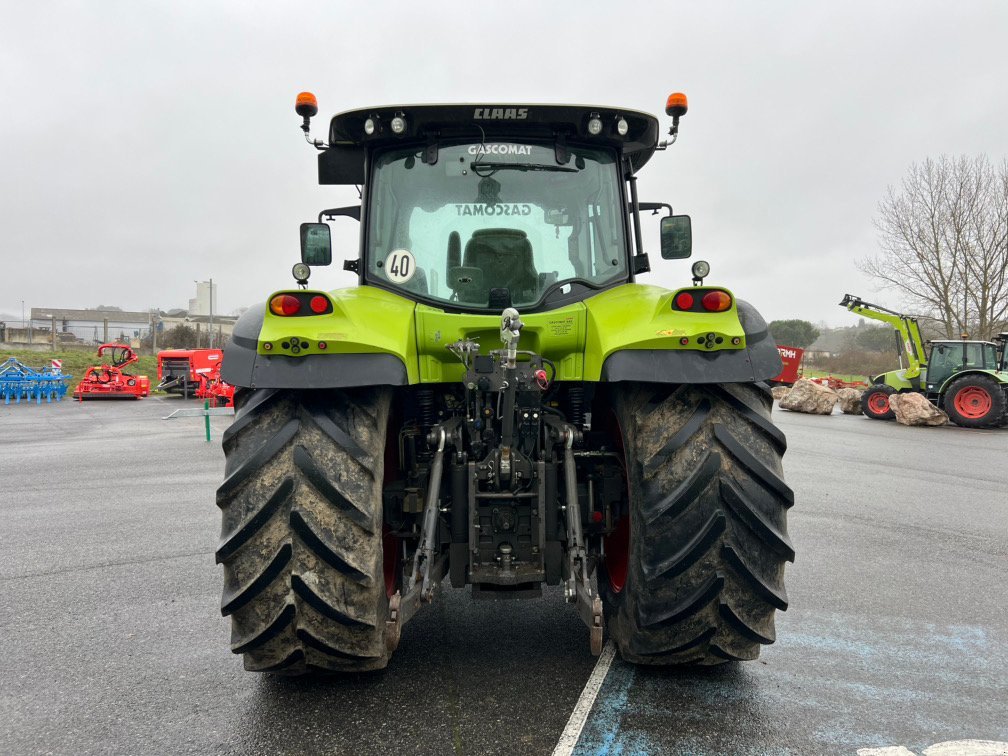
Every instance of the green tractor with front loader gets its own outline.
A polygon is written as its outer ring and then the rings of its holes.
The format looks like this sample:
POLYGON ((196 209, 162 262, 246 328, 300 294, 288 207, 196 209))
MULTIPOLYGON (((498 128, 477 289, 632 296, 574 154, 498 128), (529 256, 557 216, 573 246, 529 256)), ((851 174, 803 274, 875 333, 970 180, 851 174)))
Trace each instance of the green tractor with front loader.
POLYGON ((292 673, 383 669, 399 643, 402 626, 443 589, 469 587, 474 600, 528 600, 557 585, 585 622, 591 653, 600 654, 605 632, 630 662, 658 665, 705 665, 757 658, 761 645, 774 642, 774 613, 787 607, 783 568, 794 556, 785 521, 794 497, 781 472, 786 440, 771 420, 771 396, 765 381, 781 371, 780 357, 760 313, 725 287, 705 283, 710 266, 696 261, 687 284, 673 291, 639 282, 651 267, 642 246, 641 214, 660 214, 661 258, 678 260, 692 255, 691 221, 664 203, 638 202, 636 173, 676 138, 687 99, 678 93, 667 100, 671 138, 661 142, 658 119, 621 108, 547 105, 441 105, 376 107, 333 116, 325 142, 310 139, 310 118, 318 113, 314 95, 301 93, 296 107, 306 139, 318 150, 319 183, 360 188, 360 205, 327 209, 301 228, 301 261, 293 267, 294 283, 242 315, 226 348, 221 377, 236 388, 234 421, 225 434, 226 476, 216 495, 224 522, 216 559, 224 568, 222 613, 232 619, 231 647, 249 670, 292 673), (342 217, 360 222, 360 247, 342 263, 360 285, 332 292, 308 287, 312 269, 333 262, 329 221, 342 217))
POLYGON ((951 421, 964 428, 989 428, 1003 425, 1008 419, 1008 366, 1006 362, 1006 348, 1008 333, 1001 333, 992 341, 969 340, 966 336, 959 340, 931 340, 924 344, 917 318, 864 301, 859 297, 846 293, 839 304, 855 314, 888 324, 894 329, 901 368, 870 377, 871 386, 863 392, 861 400, 862 411, 868 418, 884 420, 896 417, 888 399, 894 394, 914 392, 923 394, 932 404, 945 411, 951 421))

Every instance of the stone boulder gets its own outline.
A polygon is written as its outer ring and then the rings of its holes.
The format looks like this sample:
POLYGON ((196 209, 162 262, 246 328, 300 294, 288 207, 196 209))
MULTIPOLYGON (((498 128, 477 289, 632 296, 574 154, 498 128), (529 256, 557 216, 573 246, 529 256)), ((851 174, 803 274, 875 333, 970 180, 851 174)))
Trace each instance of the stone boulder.
POLYGON ((837 391, 839 399, 839 406, 844 414, 854 415, 858 415, 862 414, 861 399, 863 391, 852 388, 842 388, 837 391))
POLYGON ((946 413, 934 406, 922 393, 896 393, 889 396, 890 405, 898 423, 909 426, 941 426, 948 423, 948 417, 946 413))
POLYGON ((771 388, 771 392, 775 400, 780 401, 785 398, 790 391, 790 387, 786 386, 774 386, 771 388))
POLYGON ((827 415, 831 414, 838 400, 837 393, 828 387, 822 386, 806 378, 802 378, 797 381, 784 399, 780 403, 780 408, 803 413, 827 415))

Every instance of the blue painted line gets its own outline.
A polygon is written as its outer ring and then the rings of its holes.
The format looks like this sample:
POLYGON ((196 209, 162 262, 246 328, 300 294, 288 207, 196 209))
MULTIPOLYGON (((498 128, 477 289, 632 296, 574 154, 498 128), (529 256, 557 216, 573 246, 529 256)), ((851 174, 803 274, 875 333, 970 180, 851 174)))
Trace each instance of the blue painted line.
POLYGON ((635 678, 635 667, 617 658, 610 668, 574 753, 584 756, 595 756, 646 753, 651 750, 638 743, 640 736, 634 732, 631 737, 632 743, 626 742, 622 728, 623 717, 627 712, 627 704, 629 692, 635 678))

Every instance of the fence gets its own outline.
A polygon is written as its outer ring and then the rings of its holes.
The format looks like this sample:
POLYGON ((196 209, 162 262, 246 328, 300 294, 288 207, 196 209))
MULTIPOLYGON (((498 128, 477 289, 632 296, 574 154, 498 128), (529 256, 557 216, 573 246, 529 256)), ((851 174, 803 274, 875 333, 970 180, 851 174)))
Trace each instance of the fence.
MULTIPOLYGON (((60 326, 57 322, 55 347, 79 345, 84 346, 95 346, 105 343, 115 342, 128 344, 136 348, 150 337, 150 326, 146 324, 112 324, 76 325, 60 326)), ((52 327, 13 327, 9 325, 4 329, 2 342, 11 345, 54 345, 52 327)))

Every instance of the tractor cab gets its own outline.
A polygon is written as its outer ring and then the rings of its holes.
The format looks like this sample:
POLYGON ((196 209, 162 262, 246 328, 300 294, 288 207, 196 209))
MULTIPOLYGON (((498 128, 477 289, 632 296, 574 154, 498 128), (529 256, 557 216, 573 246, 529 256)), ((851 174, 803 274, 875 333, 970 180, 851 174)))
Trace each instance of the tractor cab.
POLYGON ((1002 332, 994 337, 994 341, 997 346, 998 354, 998 370, 1001 372, 1008 372, 1008 332, 1002 332))
MULTIPOLYGON (((635 173, 658 150, 658 121, 652 116, 631 110, 582 106, 522 106, 435 105, 365 109, 339 114, 331 120, 328 145, 319 144, 319 181, 324 184, 361 184, 362 206, 321 211, 318 223, 302 224, 302 262, 313 267, 331 262, 329 227, 322 221, 344 214, 362 222, 360 256, 344 261, 344 268, 359 273, 360 283, 447 311, 498 313, 512 305, 527 313, 556 309, 628 282, 650 269, 647 255, 641 251, 639 210, 669 208, 662 222, 662 258, 688 258, 692 252, 689 216, 674 216, 669 205, 641 207, 637 199, 635 173)), ((675 121, 686 111, 684 96, 666 108, 675 121)))
POLYGON ((938 393, 944 384, 956 373, 969 370, 979 370, 998 371, 1000 362, 998 345, 991 342, 963 340, 956 341, 929 341, 931 347, 926 367, 926 384, 928 393, 938 393))

